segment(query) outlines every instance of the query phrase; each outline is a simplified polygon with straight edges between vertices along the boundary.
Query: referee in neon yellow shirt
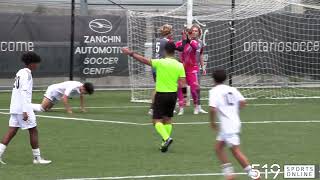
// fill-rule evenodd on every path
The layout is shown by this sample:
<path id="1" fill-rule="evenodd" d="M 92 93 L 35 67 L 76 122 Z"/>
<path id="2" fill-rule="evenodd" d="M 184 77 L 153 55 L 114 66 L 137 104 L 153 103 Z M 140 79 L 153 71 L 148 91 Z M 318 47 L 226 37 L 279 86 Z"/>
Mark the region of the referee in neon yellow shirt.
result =
<path id="1" fill-rule="evenodd" d="M 127 48 L 122 48 L 122 52 L 127 55 L 128 55 L 144 64 L 151 66 L 155 69 L 157 74 L 156 89 L 156 93 L 154 103 L 153 121 L 155 129 L 159 133 L 163 140 L 160 148 L 161 152 L 167 152 L 168 148 L 173 141 L 171 137 L 172 127 L 172 119 L 177 99 L 177 93 L 178 85 L 184 86 L 186 82 L 185 79 L 185 73 L 184 69 L 183 64 L 174 58 L 176 47 L 173 42 L 170 42 L 165 45 L 165 58 L 159 59 L 149 59 L 138 54 Z"/>

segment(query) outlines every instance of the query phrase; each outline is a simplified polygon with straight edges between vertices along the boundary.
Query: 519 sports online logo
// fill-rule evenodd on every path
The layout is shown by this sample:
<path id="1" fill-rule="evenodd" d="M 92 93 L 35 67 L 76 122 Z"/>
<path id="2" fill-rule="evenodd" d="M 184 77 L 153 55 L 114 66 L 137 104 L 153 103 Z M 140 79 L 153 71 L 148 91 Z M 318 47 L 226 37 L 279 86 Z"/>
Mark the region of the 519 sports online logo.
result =
<path id="1" fill-rule="evenodd" d="M 282 166 L 278 164 L 270 164 L 272 165 L 266 164 L 261 164 L 263 165 L 257 164 L 252 164 L 252 171 L 255 172 L 253 176 L 250 177 L 253 179 L 259 179 L 257 178 L 264 179 L 318 179 L 320 178 L 320 174 L 319 169 L 320 169 L 320 165 L 286 165 Z"/>

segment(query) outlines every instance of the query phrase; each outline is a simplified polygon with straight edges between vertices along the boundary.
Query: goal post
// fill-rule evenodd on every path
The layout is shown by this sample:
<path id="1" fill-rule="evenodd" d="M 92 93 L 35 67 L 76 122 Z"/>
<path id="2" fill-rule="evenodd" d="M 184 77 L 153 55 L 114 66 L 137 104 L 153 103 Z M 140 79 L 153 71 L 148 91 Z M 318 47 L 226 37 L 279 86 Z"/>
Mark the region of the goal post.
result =
<path id="1" fill-rule="evenodd" d="M 187 0 L 187 28 L 191 28 L 191 27 L 193 23 L 193 0 Z"/>
<path id="2" fill-rule="evenodd" d="M 220 0 L 193 0 L 192 13 L 193 22 L 204 23 L 202 40 L 206 43 L 204 53 L 207 75 L 201 77 L 202 98 L 207 98 L 207 91 L 213 84 L 211 74 L 215 68 L 225 68 L 227 72 L 232 74 L 232 86 L 239 88 L 246 98 L 311 98 L 320 97 L 320 2 L 311 0 L 236 0 L 233 11 L 231 7 L 231 1 L 227 4 L 219 4 Z M 188 2 L 191 0 L 186 0 L 183 5 L 173 10 L 154 12 L 138 12 L 130 11 L 128 15 L 129 47 L 144 55 L 154 56 L 150 51 L 154 52 L 153 42 L 159 35 L 158 28 L 164 24 L 172 24 L 174 31 L 174 41 L 181 40 L 181 31 L 186 24 L 190 23 Z M 151 95 L 154 88 L 151 69 L 135 61 L 129 60 L 132 97 L 131 100 L 135 102 L 150 102 Z M 231 36 L 230 21 L 234 21 L 234 36 Z M 231 52 L 233 56 L 233 63 L 230 64 Z M 231 43 L 233 48 L 230 48 Z"/>

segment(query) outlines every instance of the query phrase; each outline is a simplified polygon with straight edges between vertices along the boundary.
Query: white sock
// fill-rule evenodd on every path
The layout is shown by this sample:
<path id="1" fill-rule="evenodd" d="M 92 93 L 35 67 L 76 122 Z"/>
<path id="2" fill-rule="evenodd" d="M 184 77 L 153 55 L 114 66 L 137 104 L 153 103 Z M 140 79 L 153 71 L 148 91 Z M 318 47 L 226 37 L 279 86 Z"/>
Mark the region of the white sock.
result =
<path id="1" fill-rule="evenodd" d="M 32 149 L 32 154 L 33 152 L 34 159 L 40 159 L 41 155 L 40 157 L 40 149 L 38 148 L 36 149 Z"/>
<path id="2" fill-rule="evenodd" d="M 248 173 L 246 174 L 250 177 L 252 177 L 257 176 L 256 172 L 252 171 L 252 169 L 250 165 L 248 165 L 248 166 L 244 168 L 244 171 Z"/>
<path id="3" fill-rule="evenodd" d="M 233 174 L 234 172 L 234 170 L 231 163 L 225 163 L 227 164 L 223 164 L 222 167 L 222 172 L 225 176 L 229 176 Z"/>
<path id="4" fill-rule="evenodd" d="M 248 166 L 244 168 L 244 171 L 248 173 L 250 172 L 252 168 L 251 167 L 249 164 Z"/>
<path id="5" fill-rule="evenodd" d="M 32 104 L 33 111 L 38 112 L 44 112 L 44 109 L 43 109 L 41 104 Z"/>
<path id="6" fill-rule="evenodd" d="M 1 158 L 6 149 L 6 145 L 5 145 L 1 143 L 0 144 L 0 158 Z"/>

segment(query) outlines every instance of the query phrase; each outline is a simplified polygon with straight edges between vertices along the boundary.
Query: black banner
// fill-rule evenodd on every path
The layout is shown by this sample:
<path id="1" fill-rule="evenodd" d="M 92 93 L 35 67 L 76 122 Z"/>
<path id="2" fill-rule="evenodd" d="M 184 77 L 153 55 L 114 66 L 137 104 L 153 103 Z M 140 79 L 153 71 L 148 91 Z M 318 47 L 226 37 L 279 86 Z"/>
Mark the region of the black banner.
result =
<path id="1" fill-rule="evenodd" d="M 0 13 L 0 73 L 0 78 L 12 77 L 21 66 L 20 57 L 23 52 L 30 51 L 35 51 L 42 57 L 43 61 L 39 69 L 34 74 L 35 77 L 50 77 L 54 76 L 67 77 L 69 73 L 70 39 L 70 16 L 57 16 L 30 14 Z M 127 20 L 126 13 L 124 12 L 119 15 L 80 16 L 76 16 L 75 25 L 74 76 L 83 77 L 123 76 L 128 76 L 128 66 L 127 57 L 120 53 L 120 48 L 127 45 Z"/>

